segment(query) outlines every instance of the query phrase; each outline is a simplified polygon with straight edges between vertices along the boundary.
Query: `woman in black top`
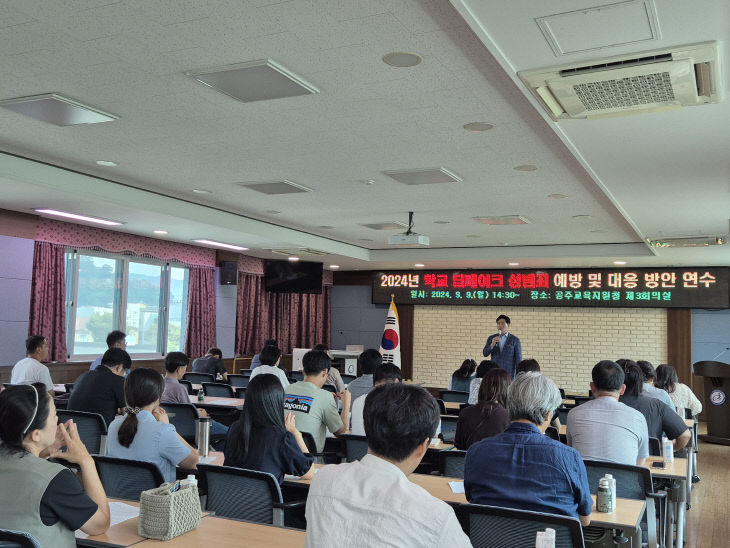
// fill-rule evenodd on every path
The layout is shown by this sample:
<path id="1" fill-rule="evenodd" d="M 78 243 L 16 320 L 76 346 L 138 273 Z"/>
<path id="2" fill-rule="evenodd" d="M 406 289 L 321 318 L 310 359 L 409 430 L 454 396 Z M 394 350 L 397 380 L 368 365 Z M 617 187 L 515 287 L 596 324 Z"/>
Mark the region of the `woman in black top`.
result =
<path id="1" fill-rule="evenodd" d="M 304 454 L 308 451 L 301 434 L 296 428 L 294 416 L 290 413 L 284 414 L 284 390 L 277 376 L 270 374 L 260 374 L 248 383 L 242 417 L 231 425 L 226 444 L 224 465 L 272 473 L 281 484 L 286 473 L 310 480 L 314 475 L 313 458 Z"/>
<path id="2" fill-rule="evenodd" d="M 508 372 L 501 369 L 492 369 L 483 378 L 479 388 L 478 403 L 462 410 L 459 416 L 455 436 L 455 445 L 457 449 L 466 450 L 473 444 L 484 438 L 499 434 L 505 430 L 510 423 L 509 414 L 505 407 L 507 389 L 511 380 Z"/>
<path id="3" fill-rule="evenodd" d="M 475 370 L 477 366 L 476 361 L 472 359 L 465 359 L 459 369 L 453 373 L 449 383 L 449 390 L 468 392 Z"/>

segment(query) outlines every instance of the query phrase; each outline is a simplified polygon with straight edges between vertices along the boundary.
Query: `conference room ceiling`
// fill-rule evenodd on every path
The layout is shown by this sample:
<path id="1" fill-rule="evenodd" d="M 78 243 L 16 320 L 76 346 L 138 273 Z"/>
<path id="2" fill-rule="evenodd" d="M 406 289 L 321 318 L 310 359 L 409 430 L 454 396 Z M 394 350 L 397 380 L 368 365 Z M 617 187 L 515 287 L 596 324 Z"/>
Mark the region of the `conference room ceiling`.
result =
<path id="1" fill-rule="evenodd" d="M 0 176 L 1 207 L 29 213 L 42 206 L 123 221 L 119 230 L 153 237 L 152 230 L 168 230 L 167 239 L 183 242 L 204 238 L 247 247 L 253 256 L 282 258 L 268 250 L 316 249 L 324 255 L 300 256 L 349 269 L 432 267 L 507 267 L 611 266 L 616 259 L 633 266 L 730 265 L 730 247 L 655 249 L 644 243 L 647 238 L 728 234 L 730 212 L 729 101 L 665 112 L 595 120 L 550 121 L 516 75 L 519 71 L 718 39 L 722 63 L 728 58 L 730 5 L 722 1 L 678 2 L 645 0 L 656 14 L 657 38 L 556 57 L 535 18 L 604 5 L 605 1 L 495 2 L 460 0 L 254 0 L 225 2 L 72 0 L 11 0 L 0 4 L 0 101 L 54 92 L 119 117 L 106 123 L 60 127 L 0 107 Z M 244 103 L 205 86 L 186 73 L 270 58 L 311 86 L 317 93 Z M 405 229 L 378 230 L 364 225 L 407 222 L 409 210 L 414 212 L 415 231 L 430 236 L 430 248 L 405 249 L 388 246 L 388 237 Z M 406 185 L 383 172 L 443 167 L 459 181 L 438 184 Z M 241 185 L 286 180 L 312 191 L 271 195 Z M 422 56 L 421 64 L 400 69 L 382 61 L 390 52 L 412 52 Z M 474 218 L 521 215 L 529 224 L 489 225 Z M 464 124 L 486 122 L 494 128 L 472 132 Z M 99 167 L 98 160 L 117 162 L 117 167 Z"/>

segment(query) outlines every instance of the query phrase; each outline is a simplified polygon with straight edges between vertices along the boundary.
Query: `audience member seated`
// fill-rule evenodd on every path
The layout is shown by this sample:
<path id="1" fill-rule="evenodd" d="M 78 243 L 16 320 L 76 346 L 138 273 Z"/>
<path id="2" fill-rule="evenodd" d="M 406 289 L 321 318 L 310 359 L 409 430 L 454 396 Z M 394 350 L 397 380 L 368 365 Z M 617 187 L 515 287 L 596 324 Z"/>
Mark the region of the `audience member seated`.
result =
<path id="1" fill-rule="evenodd" d="M 51 396 L 54 396 L 54 388 L 48 367 L 40 362 L 47 359 L 48 355 L 48 347 L 46 338 L 40 335 L 31 335 L 25 340 L 26 350 L 26 357 L 17 362 L 14 366 L 11 372 L 10 384 L 29 384 L 39 382 L 44 384 Z"/>
<path id="2" fill-rule="evenodd" d="M 258 353 L 253 356 L 251 363 L 250 368 L 253 369 L 261 365 L 260 357 L 260 353 Z M 274 346 L 278 348 L 278 342 L 274 339 L 265 339 L 263 347 L 270 346 Z"/>
<path id="3" fill-rule="evenodd" d="M 650 362 L 644 360 L 640 360 L 636 362 L 642 372 L 644 382 L 642 392 L 645 396 L 656 398 L 663 402 L 674 410 L 677 411 L 668 393 L 664 390 L 654 386 L 656 375 L 654 367 Z"/>
<path id="4" fill-rule="evenodd" d="M 305 479 L 311 479 L 314 475 L 313 458 L 305 455 L 308 451 L 300 432 L 296 427 L 294 415 L 290 412 L 284 413 L 284 389 L 274 376 L 265 374 L 252 378 L 247 388 L 242 417 L 231 425 L 227 440 L 224 465 L 272 473 L 281 484 L 285 474 L 300 476 Z"/>
<path id="5" fill-rule="evenodd" d="M 702 404 L 693 392 L 689 386 L 679 382 L 676 370 L 673 366 L 666 364 L 662 364 L 657 367 L 656 372 L 656 378 L 654 386 L 667 392 L 674 406 L 683 417 L 685 408 L 690 409 L 693 417 L 696 417 L 702 410 Z"/>
<path id="6" fill-rule="evenodd" d="M 176 465 L 186 469 L 196 469 L 198 460 L 198 453 L 179 436 L 164 410 L 159 404 L 166 383 L 160 374 L 151 368 L 138 368 L 131 371 L 125 381 L 126 416 L 115 419 L 108 428 L 107 456 L 155 463 L 166 482 L 176 481 Z"/>
<path id="7" fill-rule="evenodd" d="M 599 361 L 593 368 L 590 386 L 595 398 L 570 410 L 567 419 L 567 443 L 579 451 L 584 459 L 602 460 L 631 465 L 644 465 L 645 458 L 649 455 L 647 422 L 642 414 L 619 401 L 619 397 L 625 392 L 624 373 L 618 363 L 608 360 Z"/>
<path id="8" fill-rule="evenodd" d="M 482 360 L 477 368 L 475 378 L 470 382 L 468 402 L 471 405 L 476 404 L 478 400 L 479 387 L 483 377 L 492 369 L 499 368 L 498 364 L 491 360 Z"/>
<path id="9" fill-rule="evenodd" d="M 333 386 L 335 389 L 336 393 L 340 393 L 345 390 L 345 384 L 341 377 L 339 370 L 332 366 L 330 366 L 325 383 L 323 384 Z M 324 351 L 332 361 L 332 356 L 327 346 L 323 344 L 318 344 L 314 346 L 313 350 L 320 351 Z"/>
<path id="10" fill-rule="evenodd" d="M 367 394 L 373 387 L 374 383 L 373 375 L 376 369 L 382 362 L 382 356 L 379 351 L 372 349 L 367 349 L 358 356 L 358 366 L 361 371 L 361 376 L 350 382 L 347 387 L 351 393 L 353 402 L 362 396 Z"/>
<path id="11" fill-rule="evenodd" d="M 120 348 L 113 347 L 106 351 L 101 360 L 101 366 L 93 370 L 85 372 L 77 379 L 67 404 L 67 409 L 101 414 L 108 426 L 117 414 L 121 414 L 122 410 L 125 406 L 124 391 L 124 375 L 130 370 L 132 363 L 129 354 Z"/>
<path id="12" fill-rule="evenodd" d="M 334 394 L 322 389 L 331 368 L 331 359 L 324 350 L 311 350 L 304 355 L 303 360 L 304 381 L 290 384 L 285 397 L 284 409 L 293 413 L 299 430 L 312 434 L 316 443 L 317 452 L 322 452 L 324 445 L 327 429 L 335 435 L 345 433 L 349 420 L 351 397 L 349 391 L 344 390 L 338 394 L 343 406 L 341 414 L 338 413 L 337 401 Z"/>
<path id="13" fill-rule="evenodd" d="M 282 368 L 278 367 L 280 362 L 281 352 L 278 347 L 269 345 L 264 347 L 260 354 L 260 359 L 261 365 L 252 371 L 250 378 L 251 380 L 255 377 L 262 374 L 268 374 L 275 375 L 279 380 L 284 390 L 286 390 L 289 384 L 286 374 Z"/>
<path id="14" fill-rule="evenodd" d="M 373 375 L 374 387 L 390 383 L 402 382 L 402 376 L 401 369 L 393 363 L 382 363 L 377 366 Z M 354 400 L 352 404 L 351 415 L 351 434 L 365 436 L 364 419 L 363 413 L 366 399 L 369 393 L 365 393 Z"/>
<path id="15" fill-rule="evenodd" d="M 541 372 L 540 366 L 537 360 L 532 358 L 528 358 L 520 361 L 517 366 L 515 374 L 518 374 L 531 371 L 536 372 Z M 550 426 L 552 426 L 559 430 L 561 425 L 558 410 L 556 409 L 553 414 L 552 419 Z M 562 399 L 561 402 L 562 405 Z"/>
<path id="16" fill-rule="evenodd" d="M 512 422 L 503 433 L 483 439 L 470 447 L 465 458 L 464 483 L 466 497 L 470 503 L 498 506 L 577 517 L 583 526 L 588 526 L 593 505 L 585 467 L 579 452 L 543 434 L 550 423 L 552 413 L 561 403 L 559 390 L 552 380 L 536 372 L 527 372 L 516 376 L 507 391 L 507 406 Z"/>
<path id="17" fill-rule="evenodd" d="M 448 389 L 456 391 L 468 392 L 477 366 L 476 361 L 472 359 L 465 359 L 462 363 L 459 369 L 456 370 L 452 375 L 449 381 Z"/>
<path id="18" fill-rule="evenodd" d="M 642 394 L 643 374 L 638 365 L 627 364 L 625 368 L 625 392 L 619 399 L 619 401 L 638 411 L 645 417 L 649 436 L 661 440 L 663 433 L 674 443 L 674 452 L 682 449 L 690 440 L 691 434 L 684 421 L 674 410 L 657 399 L 648 397 Z"/>
<path id="19" fill-rule="evenodd" d="M 198 373 L 205 373 L 214 375 L 215 380 L 220 375 L 224 381 L 228 381 L 227 372 L 222 361 L 222 353 L 220 349 L 215 347 L 209 349 L 205 356 L 194 360 L 192 366 L 192 371 Z"/>
<path id="20" fill-rule="evenodd" d="M 164 379 L 165 384 L 163 393 L 161 397 L 161 403 L 177 403 L 190 404 L 189 394 L 186 387 L 178 382 L 186 372 L 189 361 L 188 357 L 183 352 L 169 352 L 165 358 L 165 365 L 166 371 Z M 214 420 L 211 420 L 210 427 L 210 434 L 217 437 L 224 436 L 228 433 L 228 427 Z M 221 451 L 225 448 L 225 439 L 218 441 L 214 441 L 210 443 L 216 450 Z M 197 410 L 199 417 L 208 417 L 207 411 L 199 407 Z"/>
<path id="21" fill-rule="evenodd" d="M 76 425 L 70 421 L 64 424 L 58 424 L 55 406 L 43 383 L 36 383 L 25 386 L 10 387 L 0 394 L 0 507 L 2 511 L 0 528 L 31 533 L 42 547 L 76 548 L 74 532 L 77 528 L 90 535 L 105 533 L 110 523 L 110 512 L 106 496 L 92 459 L 79 437 Z M 59 457 L 80 467 L 81 485 L 72 471 L 66 467 L 46 460 L 48 456 Z M 58 451 L 61 446 L 66 446 L 66 452 Z"/>
<path id="22" fill-rule="evenodd" d="M 433 397 L 422 388 L 396 383 L 376 387 L 368 395 L 365 403 L 364 416 L 369 452 L 360 460 L 344 464 L 326 466 L 319 470 L 312 481 L 306 505 L 307 532 L 306 547 L 347 546 L 352 548 L 378 546 L 409 547 L 421 546 L 457 548 L 472 546 L 450 507 L 407 479 L 415 469 L 426 451 L 439 419 L 439 410 Z"/>
<path id="23" fill-rule="evenodd" d="M 506 407 L 506 397 L 507 389 L 510 383 L 510 376 L 505 370 L 499 368 L 490 370 L 482 380 L 479 391 L 478 403 L 463 409 L 459 415 L 455 436 L 455 445 L 457 449 L 466 450 L 472 445 L 482 439 L 502 433 L 510 425 L 510 419 Z M 353 418 L 355 413 L 353 403 Z"/>
<path id="24" fill-rule="evenodd" d="M 116 330 L 109 333 L 106 338 L 106 342 L 108 349 L 117 348 L 122 350 L 126 350 L 126 335 L 123 331 Z M 100 365 L 102 361 L 103 355 L 96 358 L 90 365 L 90 370 L 94 370 Z"/>

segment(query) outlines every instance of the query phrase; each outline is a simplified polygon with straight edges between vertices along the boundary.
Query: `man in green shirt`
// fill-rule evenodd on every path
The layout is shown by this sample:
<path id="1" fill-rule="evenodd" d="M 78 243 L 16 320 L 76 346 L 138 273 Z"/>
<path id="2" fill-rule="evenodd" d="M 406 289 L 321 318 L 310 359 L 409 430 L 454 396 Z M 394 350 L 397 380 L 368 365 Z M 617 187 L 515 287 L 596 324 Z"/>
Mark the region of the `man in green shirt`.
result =
<path id="1" fill-rule="evenodd" d="M 294 414 L 297 428 L 303 432 L 309 432 L 314 437 L 318 453 L 323 450 L 327 430 L 337 435 L 345 433 L 349 419 L 351 396 L 350 392 L 346 389 L 337 394 L 343 405 L 342 413 L 338 413 L 337 399 L 333 393 L 322 389 L 331 365 L 331 360 L 325 351 L 312 350 L 306 353 L 303 358 L 304 380 L 290 385 L 287 389 L 284 406 L 285 410 Z"/>

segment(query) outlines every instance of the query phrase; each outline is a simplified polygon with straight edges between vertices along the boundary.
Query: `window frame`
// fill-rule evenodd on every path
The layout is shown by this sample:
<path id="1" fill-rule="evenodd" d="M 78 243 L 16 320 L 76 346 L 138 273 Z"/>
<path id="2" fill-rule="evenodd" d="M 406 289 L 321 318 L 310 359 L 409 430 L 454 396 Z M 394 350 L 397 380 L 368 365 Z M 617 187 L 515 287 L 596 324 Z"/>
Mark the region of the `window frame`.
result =
<path id="1" fill-rule="evenodd" d="M 68 361 L 93 361 L 99 354 L 75 354 L 75 334 L 79 281 L 80 256 L 83 255 L 115 260 L 116 264 L 115 273 L 114 312 L 112 316 L 112 330 L 126 331 L 126 316 L 128 293 L 130 263 L 137 263 L 160 266 L 160 293 L 158 303 L 158 347 L 161 352 L 151 352 L 129 353 L 135 359 L 161 359 L 168 353 L 167 346 L 169 325 L 171 269 L 176 268 L 186 270 L 189 277 L 189 267 L 179 262 L 157 260 L 133 255 L 119 254 L 73 247 L 67 247 L 64 253 L 72 255 L 66 259 L 66 294 L 65 298 L 66 318 L 66 338 Z M 181 327 L 181 339 L 184 347 L 184 318 Z M 184 286 L 189 290 L 188 281 Z"/>

